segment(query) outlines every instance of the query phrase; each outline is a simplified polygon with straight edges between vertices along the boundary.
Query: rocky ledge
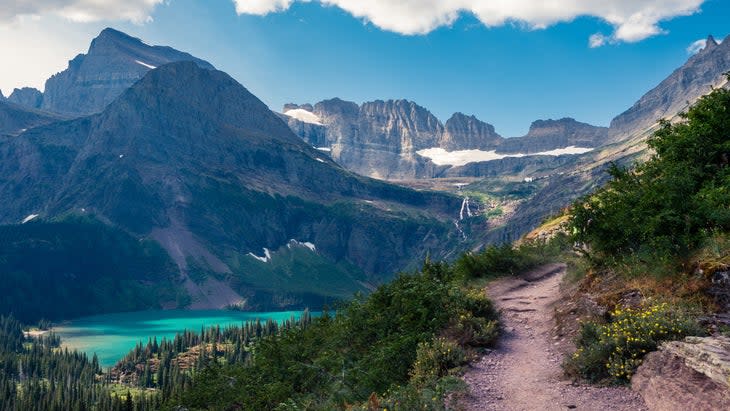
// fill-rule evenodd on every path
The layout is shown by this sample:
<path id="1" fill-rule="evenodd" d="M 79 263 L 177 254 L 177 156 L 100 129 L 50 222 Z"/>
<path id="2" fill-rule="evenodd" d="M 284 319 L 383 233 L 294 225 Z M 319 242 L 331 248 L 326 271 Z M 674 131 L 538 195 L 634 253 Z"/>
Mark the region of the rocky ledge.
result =
<path id="1" fill-rule="evenodd" d="M 632 379 L 632 389 L 640 393 L 651 410 L 669 411 L 730 409 L 730 337 L 689 337 L 682 341 L 663 343 L 659 351 L 648 354 Z"/>

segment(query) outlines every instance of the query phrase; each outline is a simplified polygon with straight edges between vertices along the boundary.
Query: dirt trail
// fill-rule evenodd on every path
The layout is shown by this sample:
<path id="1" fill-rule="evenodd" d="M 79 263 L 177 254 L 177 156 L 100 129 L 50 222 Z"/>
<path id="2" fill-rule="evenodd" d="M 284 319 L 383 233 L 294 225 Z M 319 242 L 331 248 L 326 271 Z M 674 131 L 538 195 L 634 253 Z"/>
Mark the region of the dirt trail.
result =
<path id="1" fill-rule="evenodd" d="M 561 366 L 563 359 L 557 348 L 558 342 L 553 340 L 551 332 L 554 325 L 553 308 L 560 296 L 560 284 L 565 272 L 565 264 L 554 264 L 541 267 L 519 278 L 511 278 L 498 281 L 490 286 L 487 291 L 501 312 L 505 331 L 496 350 L 481 358 L 465 374 L 464 379 L 469 387 L 469 393 L 460 403 L 466 411 L 497 410 L 517 411 L 526 410 L 647 410 L 639 395 L 626 388 L 612 387 L 601 388 L 586 386 L 576 386 L 563 377 Z"/>

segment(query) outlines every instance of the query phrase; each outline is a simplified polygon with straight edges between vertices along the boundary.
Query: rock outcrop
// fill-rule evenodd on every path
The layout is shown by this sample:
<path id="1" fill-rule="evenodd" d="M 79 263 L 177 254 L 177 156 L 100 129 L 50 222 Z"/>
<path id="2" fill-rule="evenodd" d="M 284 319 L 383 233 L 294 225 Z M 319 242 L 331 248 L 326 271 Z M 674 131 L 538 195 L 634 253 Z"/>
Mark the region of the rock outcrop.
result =
<path id="1" fill-rule="evenodd" d="M 152 69 L 175 61 L 192 61 L 202 68 L 214 69 L 210 63 L 169 47 L 151 46 L 139 39 L 107 27 L 91 43 L 87 54 L 80 54 L 70 61 L 67 69 L 53 76 L 46 81 L 42 109 L 58 113 L 75 116 L 81 116 L 100 112 L 118 96 Z"/>
<path id="2" fill-rule="evenodd" d="M 439 138 L 443 132 L 443 127 L 437 118 L 424 108 L 412 102 L 404 100 L 379 101 L 364 103 L 359 109 L 357 122 L 349 127 L 356 133 L 339 136 L 332 149 L 332 156 L 338 163 L 359 174 L 385 179 L 393 179 L 416 176 L 422 173 L 416 152 L 420 149 L 437 146 Z"/>
<path id="3" fill-rule="evenodd" d="M 26 87 L 19 89 L 17 87 L 7 99 L 7 101 L 29 108 L 33 109 L 37 109 L 41 108 L 43 100 L 43 94 L 38 90 L 34 88 Z"/>
<path id="4" fill-rule="evenodd" d="M 303 140 L 314 147 L 324 149 L 329 152 L 330 146 L 326 139 L 326 131 L 325 127 L 313 113 L 314 109 L 310 104 L 305 104 L 301 106 L 294 104 L 285 104 L 283 113 L 279 115 L 288 125 L 293 132 Z M 301 116 L 302 112 L 304 114 L 308 113 L 312 116 Z"/>
<path id="5" fill-rule="evenodd" d="M 689 337 L 682 341 L 663 343 L 659 351 L 648 354 L 632 379 L 632 388 L 640 393 L 651 410 L 666 411 L 705 410 L 709 411 L 730 409 L 730 339 L 726 337 Z"/>

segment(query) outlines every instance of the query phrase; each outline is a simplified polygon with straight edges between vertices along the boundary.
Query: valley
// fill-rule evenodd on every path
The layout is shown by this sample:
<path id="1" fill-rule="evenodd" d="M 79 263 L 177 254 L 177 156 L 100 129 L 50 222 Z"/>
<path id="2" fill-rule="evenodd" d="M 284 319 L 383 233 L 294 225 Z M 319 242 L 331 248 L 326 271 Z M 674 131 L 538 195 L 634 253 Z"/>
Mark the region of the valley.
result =
<path id="1" fill-rule="evenodd" d="M 645 354 L 700 338 L 704 347 L 723 346 L 727 332 L 729 247 L 727 110 L 730 43 L 710 37 L 677 69 L 603 127 L 568 117 L 533 120 L 524 134 L 506 138 L 489 122 L 457 110 L 444 121 L 412 99 L 367 97 L 361 103 L 334 96 L 315 103 L 289 103 L 275 111 L 234 76 L 187 52 L 144 42 L 117 29 L 105 28 L 59 72 L 46 79 L 44 90 L 24 86 L 0 98 L 0 381 L 0 409 L 99 410 L 130 411 L 200 409 L 286 410 L 541 409 L 653 409 L 655 369 L 639 368 Z M 722 410 L 726 387 L 711 385 Z M 624 336 L 620 326 L 637 325 Z M 634 372 L 646 380 L 632 383 Z"/>

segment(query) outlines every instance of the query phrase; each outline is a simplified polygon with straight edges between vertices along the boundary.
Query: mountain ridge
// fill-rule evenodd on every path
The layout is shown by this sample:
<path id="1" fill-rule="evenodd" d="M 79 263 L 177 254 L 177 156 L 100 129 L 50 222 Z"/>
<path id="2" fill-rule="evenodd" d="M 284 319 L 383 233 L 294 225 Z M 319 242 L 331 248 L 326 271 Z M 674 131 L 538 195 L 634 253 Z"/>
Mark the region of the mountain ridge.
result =
<path id="1" fill-rule="evenodd" d="M 286 104 L 283 111 L 284 118 L 295 133 L 314 146 L 327 149 L 334 160 L 348 169 L 360 174 L 382 179 L 415 179 L 439 177 L 447 173 L 459 176 L 461 168 L 436 165 L 416 152 L 423 149 L 442 148 L 448 151 L 472 150 L 495 151 L 499 153 L 533 153 L 575 146 L 592 148 L 601 144 L 605 138 L 607 128 L 593 126 L 570 119 L 539 121 L 532 125 L 538 128 L 557 124 L 552 133 L 544 132 L 540 135 L 534 128 L 526 136 L 505 138 L 498 134 L 492 125 L 482 121 L 474 116 L 456 112 L 443 124 L 430 111 L 414 102 L 406 100 L 377 100 L 359 105 L 339 98 L 333 98 L 314 104 Z M 304 110 L 320 121 L 315 124 L 289 115 L 293 110 Z"/>
<path id="2" fill-rule="evenodd" d="M 5 177 L 0 182 L 0 199 L 7 204 L 1 223 L 14 223 L 33 213 L 47 219 L 66 214 L 92 214 L 135 235 L 157 239 L 177 263 L 195 308 L 218 307 L 233 304 L 250 308 L 287 307 L 322 303 L 312 300 L 303 301 L 301 295 L 327 295 L 327 286 L 314 280 L 298 290 L 272 289 L 272 283 L 287 285 L 276 278 L 285 275 L 320 277 L 333 269 L 344 274 L 343 281 L 351 292 L 363 289 L 363 284 L 376 284 L 431 253 L 445 256 L 460 240 L 453 225 L 462 199 L 444 194 L 418 192 L 358 176 L 341 168 L 324 154 L 302 141 L 263 103 L 224 72 L 201 68 L 193 62 L 176 62 L 153 69 L 99 114 L 28 130 L 21 137 L 0 143 L 0 169 Z M 312 243 L 316 249 L 289 254 L 271 254 L 276 258 L 294 258 L 270 273 L 251 256 L 261 255 L 261 250 L 278 250 L 293 240 Z M 198 285 L 187 275 L 192 265 L 206 267 L 207 279 Z M 290 268 L 298 265 L 321 270 L 306 273 Z M 222 297 L 217 302 L 205 297 L 211 291 Z M 255 272 L 268 273 L 270 279 L 256 277 Z M 289 285 L 303 281 L 290 279 Z"/>
<path id="3" fill-rule="evenodd" d="M 72 116 L 83 116 L 99 112 L 152 68 L 176 61 L 194 61 L 202 67 L 213 69 L 212 65 L 187 53 L 165 46 L 150 46 L 139 39 L 111 28 L 106 28 L 92 41 L 86 54 L 79 54 L 70 61 L 66 69 L 50 77 L 45 84 L 45 90 L 40 108 L 44 110 Z"/>

